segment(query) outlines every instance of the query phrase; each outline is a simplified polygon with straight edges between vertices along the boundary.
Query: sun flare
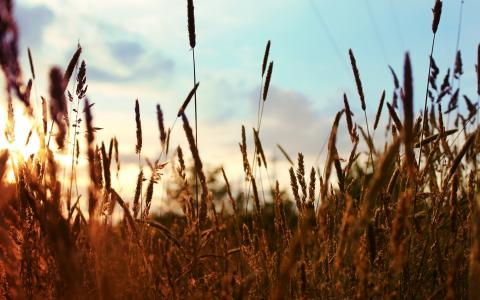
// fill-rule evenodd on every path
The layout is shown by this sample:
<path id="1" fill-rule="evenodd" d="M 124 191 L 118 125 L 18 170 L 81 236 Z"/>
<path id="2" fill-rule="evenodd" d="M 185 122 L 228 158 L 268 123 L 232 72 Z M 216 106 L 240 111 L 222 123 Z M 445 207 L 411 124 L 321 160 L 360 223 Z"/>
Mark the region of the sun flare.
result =
<path id="1" fill-rule="evenodd" d="M 14 132 L 13 141 L 8 140 L 5 132 L 7 127 L 7 116 L 4 110 L 0 111 L 0 120 L 6 120 L 0 123 L 0 132 L 2 133 L 0 136 L 0 149 L 7 149 L 11 152 L 26 158 L 37 153 L 40 149 L 40 141 L 35 129 L 35 122 L 21 111 L 17 109 L 14 113 L 14 122 L 13 126 Z"/>

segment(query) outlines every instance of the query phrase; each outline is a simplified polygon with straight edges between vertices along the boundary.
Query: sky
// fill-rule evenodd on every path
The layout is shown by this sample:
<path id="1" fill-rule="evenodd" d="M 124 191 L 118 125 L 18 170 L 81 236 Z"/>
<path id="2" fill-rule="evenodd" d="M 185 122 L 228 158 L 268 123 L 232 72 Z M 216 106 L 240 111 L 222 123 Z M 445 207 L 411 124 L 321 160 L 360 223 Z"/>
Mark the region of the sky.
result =
<path id="1" fill-rule="evenodd" d="M 261 134 L 264 149 L 270 159 L 279 161 L 275 172 L 288 183 L 288 165 L 276 146 L 280 143 L 293 158 L 299 151 L 305 154 L 307 167 L 320 163 L 325 154 L 318 156 L 328 136 L 335 113 L 343 107 L 343 92 L 349 96 L 356 123 L 364 123 L 348 56 L 349 47 L 354 51 L 366 94 L 368 116 L 374 118 L 381 92 L 386 89 L 388 101 L 394 85 L 387 65 L 392 65 L 401 79 L 405 52 L 409 51 L 413 64 L 415 92 L 415 108 L 418 113 L 423 105 L 432 35 L 431 27 L 433 0 L 247 0 L 239 1 L 217 0 L 194 0 L 197 44 L 195 51 L 197 65 L 199 141 L 200 154 L 208 167 L 224 166 L 234 180 L 241 179 L 242 162 L 239 147 L 241 125 L 245 125 L 250 136 L 252 127 L 256 126 L 257 104 L 261 79 L 261 65 L 266 42 L 272 41 L 270 57 L 274 65 L 269 97 L 265 103 Z M 191 52 L 188 40 L 186 1 L 152 0 L 82 0 L 22 0 L 16 2 L 15 10 L 21 33 L 21 50 L 24 74 L 28 75 L 27 47 L 31 48 L 38 75 L 37 86 L 39 95 L 48 95 L 48 69 L 55 64 L 65 68 L 79 41 L 83 48 L 82 57 L 87 65 L 88 97 L 95 103 L 94 114 L 96 126 L 104 128 L 97 137 L 100 141 L 115 135 L 119 140 L 124 168 L 132 171 L 122 180 L 131 182 L 136 175 L 134 103 L 139 98 L 144 132 L 144 156 L 152 159 L 160 152 L 155 106 L 158 102 L 164 111 L 167 127 L 173 123 L 178 109 L 193 85 Z M 480 41 L 478 17 L 480 0 L 464 0 L 463 15 L 459 45 L 462 52 L 464 74 L 461 80 L 463 92 L 474 97 L 476 90 L 475 66 L 477 46 Z M 444 0 L 442 18 L 437 35 L 434 56 L 443 74 L 454 62 L 461 0 Z M 178 121 L 173 133 L 172 146 L 185 143 L 183 131 Z M 346 134 L 341 134 L 337 141 L 340 153 L 349 153 L 351 145 Z M 187 116 L 193 121 L 192 104 L 187 110 Z"/>

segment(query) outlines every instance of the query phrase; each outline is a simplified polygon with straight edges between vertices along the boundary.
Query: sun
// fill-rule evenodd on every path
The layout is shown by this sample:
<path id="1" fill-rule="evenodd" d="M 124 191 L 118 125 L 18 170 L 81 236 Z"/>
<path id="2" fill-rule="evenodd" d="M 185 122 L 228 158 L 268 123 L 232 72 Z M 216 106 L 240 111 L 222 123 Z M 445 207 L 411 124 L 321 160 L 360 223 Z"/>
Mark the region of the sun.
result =
<path id="1" fill-rule="evenodd" d="M 11 153 L 15 153 L 16 155 L 20 155 L 25 158 L 37 153 L 40 149 L 40 140 L 35 129 L 35 121 L 29 117 L 20 109 L 16 109 L 14 113 L 14 136 L 12 141 L 9 141 L 6 136 L 5 132 L 7 125 L 7 114 L 5 110 L 0 110 L 0 149 L 8 149 Z"/>

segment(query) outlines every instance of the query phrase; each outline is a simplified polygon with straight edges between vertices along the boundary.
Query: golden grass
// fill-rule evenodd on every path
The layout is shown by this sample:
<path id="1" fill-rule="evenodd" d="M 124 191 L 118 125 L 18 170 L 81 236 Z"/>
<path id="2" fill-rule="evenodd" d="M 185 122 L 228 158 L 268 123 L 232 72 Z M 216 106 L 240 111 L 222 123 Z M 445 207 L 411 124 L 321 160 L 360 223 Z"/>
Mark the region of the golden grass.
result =
<path id="1" fill-rule="evenodd" d="M 382 150 L 358 123 L 344 94 L 342 108 L 334 118 L 329 138 L 327 159 L 322 173 L 306 163 L 302 152 L 295 163 L 282 147 L 277 145 L 290 164 L 290 193 L 275 180 L 274 186 L 264 186 L 261 168 L 269 175 L 269 153 L 261 144 L 260 125 L 273 71 L 272 62 L 266 68 L 271 45 L 268 41 L 263 60 L 258 122 L 253 131 L 253 158 L 248 155 L 246 130 L 242 125 L 240 149 L 248 193 L 230 183 L 223 167 L 213 172 L 203 167 L 198 144 L 185 110 L 199 87 L 196 83 L 179 109 L 177 117 L 181 117 L 185 134 L 189 145 L 189 156 L 177 147 L 173 158 L 167 156 L 172 127 L 166 131 L 162 109 L 156 105 L 161 151 L 167 158 L 175 179 L 171 183 L 160 176 L 167 164 L 149 161 L 152 173 L 149 177 L 140 166 L 135 189 L 128 195 L 120 195 L 112 179 L 112 160 L 120 168 L 118 140 L 112 137 L 109 144 L 96 140 L 92 104 L 87 98 L 87 68 L 84 60 L 80 65 L 81 48 L 77 49 L 65 73 L 55 66 L 50 73 L 50 96 L 42 99 L 41 113 L 32 122 L 32 135 L 39 135 L 41 148 L 28 158 L 9 150 L 0 150 L 0 295 L 6 299 L 212 299 L 425 299 L 429 298 L 478 299 L 480 275 L 480 211 L 478 155 L 480 151 L 479 128 L 474 124 L 478 104 L 466 97 L 468 117 L 463 117 L 461 109 L 442 111 L 442 99 L 461 92 L 452 92 L 449 70 L 439 89 L 436 81 L 440 71 L 431 57 L 427 93 L 432 99 L 430 114 L 418 115 L 413 109 L 414 99 L 410 57 L 406 54 L 402 88 L 393 68 L 394 88 L 392 101 L 386 103 L 391 119 L 386 126 L 386 142 Z M 9 83 L 8 125 L 5 133 L 13 142 L 15 122 L 13 103 L 16 97 L 28 108 L 32 94 L 16 92 L 31 89 L 35 81 L 10 80 L 19 59 L 1 48 L 5 55 L 1 65 Z M 67 147 L 66 134 L 71 134 L 71 178 L 62 177 L 60 159 L 52 151 L 48 142 L 53 136 L 58 146 Z M 88 195 L 73 197 L 72 184 L 77 182 L 76 172 L 81 149 L 88 161 Z M 157 183 L 166 185 L 166 201 L 176 202 L 183 212 L 155 215 L 150 210 L 159 190 Z M 141 160 L 142 136 L 139 100 L 134 104 L 138 139 L 135 151 Z M 355 57 L 349 52 L 363 112 L 366 106 Z M 190 44 L 195 47 L 193 1 L 188 1 Z M 442 1 L 437 1 L 434 10 L 433 33 L 438 29 Z M 381 128 L 380 116 L 386 95 L 382 92 L 373 129 Z M 351 149 L 339 149 L 338 136 L 350 135 Z M 368 153 L 359 152 L 358 127 L 369 149 Z M 445 114 L 463 121 L 452 128 L 442 120 Z M 396 99 L 399 95 L 403 103 L 403 116 L 398 116 Z M 196 176 L 201 188 L 200 202 L 196 203 Z M 84 200 L 88 201 L 88 216 L 79 206 Z M 67 120 L 69 110 L 76 114 L 73 124 Z M 463 75 L 457 58 L 456 77 Z M 0 6 L 2 13 L 11 14 L 11 8 Z M 34 80 L 33 62 L 29 50 L 31 74 Z M 348 131 L 342 131 L 344 112 Z M 13 180 L 7 180 L 8 172 L 13 172 Z M 56 124 L 49 132 L 48 122 Z M 5 26 L 16 26 L 10 19 Z M 68 88 L 71 77 L 76 83 Z"/>

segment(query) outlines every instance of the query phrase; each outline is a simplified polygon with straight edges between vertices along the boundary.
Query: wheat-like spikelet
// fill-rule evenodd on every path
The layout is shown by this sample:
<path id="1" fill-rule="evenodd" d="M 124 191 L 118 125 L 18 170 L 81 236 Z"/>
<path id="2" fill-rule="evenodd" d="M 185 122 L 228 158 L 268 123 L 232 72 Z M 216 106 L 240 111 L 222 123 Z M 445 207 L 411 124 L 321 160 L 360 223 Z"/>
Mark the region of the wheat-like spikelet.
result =
<path id="1" fill-rule="evenodd" d="M 262 77 L 263 77 L 266 70 L 269 54 L 271 45 L 271 41 L 269 40 L 267 43 L 265 50 L 262 66 Z"/>
<path id="2" fill-rule="evenodd" d="M 445 153 L 451 162 L 452 159 L 453 161 L 453 154 L 446 140 L 446 131 L 444 126 L 442 108 L 441 103 L 438 103 L 438 126 L 440 135 L 439 135 L 441 143 Z"/>
<path id="3" fill-rule="evenodd" d="M 243 168 L 246 175 L 246 178 L 249 179 L 252 175 L 250 164 L 248 160 L 247 147 L 245 129 L 245 128 L 242 124 L 242 142 L 240 145 L 240 149 L 242 154 L 243 164 Z"/>
<path id="4" fill-rule="evenodd" d="M 69 63 L 63 76 L 63 80 L 62 82 L 64 92 L 67 87 L 74 70 L 77 64 L 82 51 L 82 49 L 79 44 L 77 48 Z"/>
<path id="5" fill-rule="evenodd" d="M 266 101 L 270 84 L 273 68 L 273 62 L 274 61 L 270 62 L 267 72 L 264 88 L 263 93 L 263 101 Z"/>
<path id="6" fill-rule="evenodd" d="M 350 107 L 347 96 L 345 93 L 343 94 L 344 106 L 346 115 L 347 127 L 352 142 L 355 142 L 356 138 L 354 131 L 352 118 L 353 114 L 350 108 Z"/>
<path id="7" fill-rule="evenodd" d="M 199 215 L 199 222 L 201 227 L 205 224 L 207 213 L 207 203 L 208 189 L 206 183 L 206 179 L 205 175 L 203 171 L 203 166 L 195 142 L 194 136 L 186 115 L 182 112 L 182 117 L 184 130 L 186 134 L 190 149 L 195 162 L 196 172 L 200 181 L 202 189 L 202 195 L 200 204 Z"/>
<path id="8" fill-rule="evenodd" d="M 310 206 L 311 205 L 313 205 L 316 195 L 315 196 L 316 190 L 316 173 L 314 168 L 312 166 L 310 174 L 309 189 L 308 191 L 309 193 L 308 197 Z"/>
<path id="9" fill-rule="evenodd" d="M 79 100 L 83 99 L 85 97 L 88 87 L 86 83 L 86 64 L 83 60 L 78 71 L 77 78 L 77 82 L 76 93 Z"/>
<path id="10" fill-rule="evenodd" d="M 192 49 L 195 48 L 196 44 L 196 40 L 195 23 L 195 18 L 193 0 L 187 0 L 188 23 L 189 42 Z"/>
<path id="11" fill-rule="evenodd" d="M 374 129 L 375 131 L 377 127 L 381 116 L 382 111 L 385 98 L 385 90 L 383 90 L 379 104 L 376 115 L 374 123 Z"/>
<path id="12" fill-rule="evenodd" d="M 463 73 L 463 65 L 462 61 L 461 50 L 458 50 L 456 54 L 455 64 L 454 69 L 454 78 L 458 79 Z"/>
<path id="13" fill-rule="evenodd" d="M 387 102 L 387 107 L 391 117 L 395 124 L 398 130 L 401 131 L 403 130 L 403 126 L 395 110 L 390 103 Z"/>
<path id="14" fill-rule="evenodd" d="M 345 180 L 339 157 L 338 158 L 338 154 L 336 159 L 335 157 L 334 164 L 334 165 L 336 172 L 337 175 L 339 188 L 342 193 L 346 192 L 345 191 Z"/>
<path id="15" fill-rule="evenodd" d="M 442 4 L 443 4 L 441 0 L 436 0 L 435 3 L 434 7 L 432 11 L 433 12 L 432 31 L 435 35 L 437 32 L 441 16 L 442 10 Z"/>
<path id="16" fill-rule="evenodd" d="M 443 113 L 448 114 L 457 109 L 458 105 L 458 101 L 460 89 L 458 88 L 457 88 L 451 97 L 449 101 L 447 109 L 447 110 Z"/>
<path id="17" fill-rule="evenodd" d="M 324 179 L 324 183 L 321 187 L 321 199 L 325 198 L 328 188 L 328 182 L 330 177 L 332 164 L 338 157 L 338 153 L 335 145 L 336 143 L 337 132 L 339 124 L 341 117 L 345 110 L 342 110 L 337 113 L 333 123 L 330 135 L 328 142 L 328 150 L 327 159 L 325 167 Z"/>
<path id="18" fill-rule="evenodd" d="M 142 192 L 143 180 L 144 182 L 143 170 L 141 170 L 138 175 L 136 185 L 134 197 L 133 202 L 133 217 L 136 219 L 138 215 L 140 208 L 140 197 Z"/>
<path id="19" fill-rule="evenodd" d="M 141 153 L 142 145 L 142 131 L 141 120 L 139 103 L 138 99 L 136 99 L 135 104 L 135 111 L 136 131 L 136 143 L 135 152 L 136 154 L 140 154 Z"/>
<path id="20" fill-rule="evenodd" d="M 358 146 L 359 140 L 355 141 L 355 142 L 351 151 L 350 154 L 347 164 L 344 169 L 343 173 L 344 173 L 346 177 L 349 173 L 353 164 L 357 159 L 360 156 L 356 152 Z"/>
<path id="21" fill-rule="evenodd" d="M 118 145 L 118 141 L 116 137 L 114 137 L 114 154 L 115 162 L 117 166 L 117 176 L 118 178 L 118 173 L 120 170 L 120 165 L 119 154 Z"/>
<path id="22" fill-rule="evenodd" d="M 148 184 L 145 196 L 145 206 L 143 214 L 143 219 L 146 219 L 149 215 L 149 213 L 153 196 L 154 187 L 155 179 L 155 172 L 152 172 L 152 174 Z"/>
<path id="23" fill-rule="evenodd" d="M 59 148 L 62 149 L 64 148 L 66 134 L 67 132 L 67 125 L 65 121 L 67 117 L 67 105 L 64 93 L 62 73 L 59 67 L 53 67 L 50 72 L 50 98 L 51 96 L 50 111 L 51 117 L 57 126 L 59 131 L 56 136 L 55 139 Z"/>
<path id="24" fill-rule="evenodd" d="M 162 147 L 166 147 L 165 146 L 167 135 L 165 130 L 163 113 L 159 104 L 158 103 L 156 107 L 157 115 L 157 120 L 159 128 L 160 136 L 160 140 Z"/>
<path id="25" fill-rule="evenodd" d="M 394 84 L 395 89 L 399 89 L 400 88 L 400 84 L 397 76 L 393 68 L 390 65 L 388 66 L 393 78 Z"/>
<path id="26" fill-rule="evenodd" d="M 305 177 L 304 157 L 302 153 L 298 153 L 298 165 L 296 173 L 298 179 L 298 183 L 299 183 L 302 190 L 302 204 L 303 206 L 307 203 L 305 203 L 307 196 L 307 189 Z"/>
<path id="27" fill-rule="evenodd" d="M 415 162 L 415 155 L 413 151 L 414 134 L 413 121 L 414 123 L 413 90 L 413 83 L 412 70 L 409 53 L 405 54 L 404 73 L 404 85 L 403 87 L 404 95 L 402 99 L 403 101 L 404 116 L 403 129 L 403 137 L 405 148 L 406 161 L 409 168 L 410 174 L 413 175 L 413 173 Z"/>
<path id="28" fill-rule="evenodd" d="M 93 117 L 91 111 L 91 106 L 88 99 L 86 99 L 85 104 L 85 116 L 87 147 L 87 155 L 89 163 L 89 168 L 90 182 L 91 180 L 89 191 L 89 214 L 92 218 L 97 205 L 97 198 L 94 191 L 92 187 L 96 182 L 95 161 L 95 151 L 93 146 L 94 140 L 94 136 Z"/>
<path id="29" fill-rule="evenodd" d="M 353 53 L 352 49 L 349 49 L 349 54 L 352 68 L 355 79 L 356 84 L 361 103 L 361 107 L 364 112 L 366 109 L 365 98 L 359 72 L 354 54 Z"/>
<path id="30" fill-rule="evenodd" d="M 36 78 L 35 77 L 35 72 L 32 56 L 30 48 L 28 46 L 27 50 L 28 52 L 29 64 L 32 77 L 35 81 Z"/>
<path id="31" fill-rule="evenodd" d="M 107 192 L 110 191 L 111 187 L 111 181 L 110 164 L 110 160 L 108 156 L 107 155 L 105 146 L 104 142 L 102 142 L 101 147 L 101 158 L 103 170 L 103 176 L 105 184 L 105 188 Z"/>
<path id="32" fill-rule="evenodd" d="M 261 213 L 261 209 L 260 204 L 258 192 L 255 180 L 255 178 L 251 178 L 251 182 L 253 194 L 253 198 L 255 206 L 255 210 L 257 215 L 257 217 L 259 217 Z"/>
<path id="33" fill-rule="evenodd" d="M 297 180 L 293 167 L 290 167 L 289 171 L 290 177 L 290 183 L 294 197 L 295 202 L 297 206 L 298 211 L 302 211 L 302 203 L 300 199 Z"/>
<path id="34" fill-rule="evenodd" d="M 257 153 L 256 153 L 261 159 L 266 169 L 267 168 L 267 164 L 266 159 L 264 152 L 259 136 L 259 132 L 254 128 L 253 127 L 254 139 L 255 146 Z M 259 159 L 259 166 L 261 166 L 260 161 Z"/>
<path id="35" fill-rule="evenodd" d="M 479 43 L 477 50 L 477 62 L 476 66 L 477 82 L 477 93 L 480 97 L 480 45 Z"/>

